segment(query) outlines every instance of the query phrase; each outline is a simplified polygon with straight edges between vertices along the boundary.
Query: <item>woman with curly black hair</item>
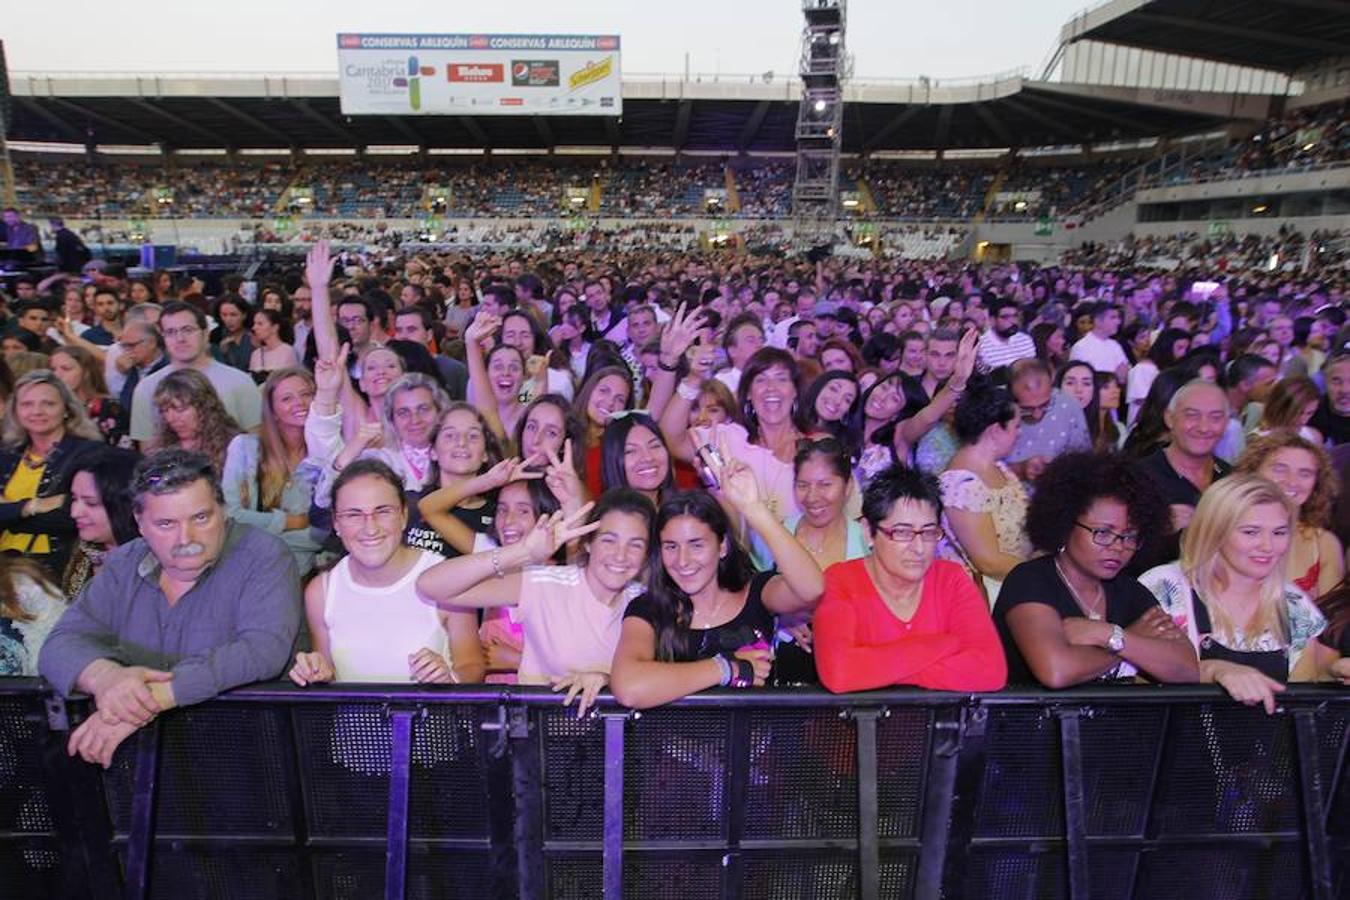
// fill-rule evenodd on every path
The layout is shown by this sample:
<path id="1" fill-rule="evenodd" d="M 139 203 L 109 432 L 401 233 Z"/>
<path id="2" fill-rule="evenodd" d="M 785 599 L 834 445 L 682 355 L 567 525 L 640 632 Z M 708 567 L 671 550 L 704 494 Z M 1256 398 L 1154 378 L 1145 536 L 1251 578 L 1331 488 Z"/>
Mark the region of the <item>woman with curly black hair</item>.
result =
<path id="1" fill-rule="evenodd" d="M 1187 637 L 1139 582 L 1120 573 L 1144 544 L 1168 532 L 1168 508 L 1147 475 L 1133 462 L 1117 454 L 1074 453 L 1060 456 L 1046 467 L 1027 514 L 1026 529 L 1033 546 L 1046 554 L 1018 565 L 1006 577 L 993 612 L 1008 660 L 1010 683 L 1038 683 L 1049 688 L 1062 688 L 1100 679 L 1128 679 L 1140 673 L 1161 682 L 1195 682 L 1199 677 L 1196 653 Z"/>

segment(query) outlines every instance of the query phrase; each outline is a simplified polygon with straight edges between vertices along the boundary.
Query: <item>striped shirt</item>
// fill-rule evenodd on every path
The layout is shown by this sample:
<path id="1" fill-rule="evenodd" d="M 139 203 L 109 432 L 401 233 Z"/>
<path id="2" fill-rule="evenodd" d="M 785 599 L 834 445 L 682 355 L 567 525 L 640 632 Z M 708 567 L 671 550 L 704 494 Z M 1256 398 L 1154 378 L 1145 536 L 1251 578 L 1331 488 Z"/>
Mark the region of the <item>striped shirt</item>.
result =
<path id="1" fill-rule="evenodd" d="M 1014 333 L 1006 342 L 996 334 L 992 328 L 982 333 L 977 345 L 977 359 L 980 369 L 987 372 L 1013 363 L 1021 359 L 1034 357 L 1036 353 L 1034 341 L 1028 334 L 1021 332 Z"/>

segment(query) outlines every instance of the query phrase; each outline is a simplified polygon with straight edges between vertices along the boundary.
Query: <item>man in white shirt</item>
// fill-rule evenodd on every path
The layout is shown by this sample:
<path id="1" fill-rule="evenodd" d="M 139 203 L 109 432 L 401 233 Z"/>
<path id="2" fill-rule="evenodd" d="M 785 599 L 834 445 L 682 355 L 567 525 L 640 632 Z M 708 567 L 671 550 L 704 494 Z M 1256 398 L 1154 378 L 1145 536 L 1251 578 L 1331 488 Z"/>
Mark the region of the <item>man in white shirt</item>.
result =
<path id="1" fill-rule="evenodd" d="M 1123 384 L 1127 379 L 1129 363 L 1122 347 L 1114 338 L 1120 327 L 1122 318 L 1119 306 L 1104 301 L 1097 304 L 1092 314 L 1093 320 L 1093 329 L 1073 345 L 1069 359 L 1087 362 L 1097 372 L 1114 373 Z"/>
<path id="2" fill-rule="evenodd" d="M 170 372 L 190 366 L 201 372 L 214 387 L 226 410 L 243 430 L 250 431 L 258 427 L 261 420 L 261 397 L 258 387 L 247 373 L 216 361 L 210 356 L 205 314 L 180 300 L 165 304 L 160 323 L 169 365 L 139 381 L 133 393 L 129 436 L 143 445 L 157 434 L 159 414 L 153 400 L 156 387 Z"/>
<path id="3" fill-rule="evenodd" d="M 723 340 L 723 345 L 731 367 L 718 373 L 714 376 L 729 388 L 734 396 L 737 392 L 743 368 L 753 354 L 765 345 L 765 333 L 759 320 L 754 314 L 744 313 L 733 318 L 728 324 Z"/>
<path id="4" fill-rule="evenodd" d="M 1035 357 L 1035 343 L 1029 335 L 1020 331 L 1020 310 L 1016 302 L 1007 298 L 999 298 L 992 301 L 989 311 L 989 327 L 981 336 L 977 345 L 977 360 L 982 371 L 992 371 L 1001 367 L 1009 366 L 1018 360 Z"/>

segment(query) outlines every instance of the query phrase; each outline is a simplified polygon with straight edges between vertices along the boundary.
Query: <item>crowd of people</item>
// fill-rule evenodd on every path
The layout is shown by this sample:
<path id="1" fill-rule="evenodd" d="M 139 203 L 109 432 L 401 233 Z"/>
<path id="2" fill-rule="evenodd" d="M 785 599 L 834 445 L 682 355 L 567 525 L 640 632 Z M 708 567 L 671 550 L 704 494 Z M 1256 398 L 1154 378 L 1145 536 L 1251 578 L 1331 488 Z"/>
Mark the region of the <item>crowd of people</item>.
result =
<path id="1" fill-rule="evenodd" d="M 1164 169 L 1152 179 L 1155 183 L 1172 184 L 1187 181 L 1204 181 L 1240 177 L 1262 172 L 1279 173 L 1315 167 L 1350 162 L 1350 106 L 1344 101 L 1297 110 L 1286 116 L 1267 120 L 1246 137 L 1213 150 L 1189 156 L 1180 165 Z"/>
<path id="2" fill-rule="evenodd" d="M 1350 682 L 1350 597 L 1344 549 L 1350 530 L 1350 345 L 1343 264 L 1286 270 L 1194 258 L 1166 272 L 1080 250 L 1077 260 L 1049 266 L 813 255 L 809 258 L 578 242 L 534 253 L 420 249 L 341 258 L 320 240 L 300 266 L 274 265 L 256 285 L 232 275 L 215 288 L 162 271 L 142 279 L 110 265 L 64 279 L 18 280 L 3 306 L 0 377 L 0 675 L 43 675 L 60 693 L 88 692 L 99 710 L 72 734 L 70 752 L 107 765 L 118 745 L 156 715 L 256 680 L 550 684 L 583 714 L 604 688 L 631 707 L 656 706 L 707 688 L 819 683 L 836 692 L 904 685 L 964 691 L 1109 682 L 1214 683 L 1240 702 L 1272 710 L 1288 682 Z"/>
<path id="3" fill-rule="evenodd" d="M 424 163 L 413 159 L 308 160 L 299 165 L 279 161 L 231 163 L 201 159 L 167 168 L 161 163 L 102 160 L 98 163 L 18 159 L 14 168 L 21 206 L 83 218 L 163 217 L 194 218 L 297 216 L 334 218 L 499 217 L 554 217 L 575 212 L 641 218 L 702 217 L 780 218 L 790 215 L 795 164 L 791 159 L 736 160 L 522 156 L 470 163 Z M 875 160 L 841 173 L 841 190 L 856 192 L 865 184 L 875 204 L 867 215 L 906 219 L 968 219 L 985 208 L 989 189 L 1006 159 L 943 164 Z M 1067 215 L 1087 206 L 1139 159 L 1054 166 L 1019 163 L 1009 172 L 1004 190 L 1019 195 L 989 210 L 1001 218 L 1034 218 L 1043 214 Z M 592 207 L 592 188 L 599 203 Z"/>

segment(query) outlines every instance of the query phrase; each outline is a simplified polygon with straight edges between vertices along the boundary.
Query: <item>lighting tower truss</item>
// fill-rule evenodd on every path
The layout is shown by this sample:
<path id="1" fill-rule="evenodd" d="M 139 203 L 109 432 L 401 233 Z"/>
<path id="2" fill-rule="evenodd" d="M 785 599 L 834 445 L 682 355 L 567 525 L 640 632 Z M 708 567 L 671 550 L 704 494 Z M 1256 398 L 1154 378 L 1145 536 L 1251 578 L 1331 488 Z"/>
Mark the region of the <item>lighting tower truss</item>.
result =
<path id="1" fill-rule="evenodd" d="M 832 239 L 839 212 L 839 173 L 843 111 L 843 87 L 848 69 L 845 48 L 846 0 L 803 0 L 804 27 L 802 34 L 799 72 L 802 83 L 802 93 L 796 127 L 796 165 L 792 199 L 795 237 L 798 246 L 814 246 Z"/>

